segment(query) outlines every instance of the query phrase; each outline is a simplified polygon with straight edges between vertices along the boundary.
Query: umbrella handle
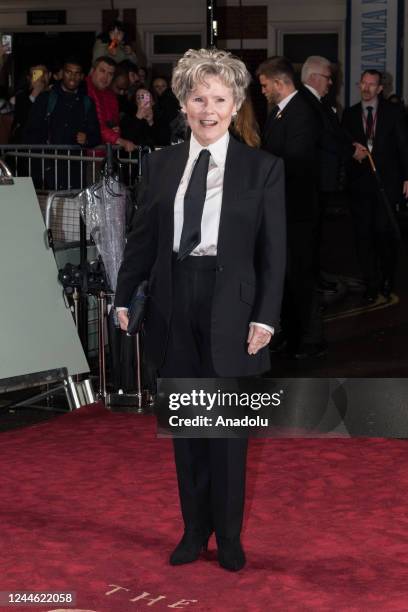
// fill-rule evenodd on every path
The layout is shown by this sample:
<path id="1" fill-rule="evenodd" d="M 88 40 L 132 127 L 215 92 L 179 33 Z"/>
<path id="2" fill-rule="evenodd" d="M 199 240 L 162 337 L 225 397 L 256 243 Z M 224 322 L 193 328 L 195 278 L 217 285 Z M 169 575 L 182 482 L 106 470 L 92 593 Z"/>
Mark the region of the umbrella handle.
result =
<path id="1" fill-rule="evenodd" d="M 370 152 L 368 151 L 367 150 L 367 155 L 371 168 L 374 174 L 375 173 L 377 172 L 375 164 L 372 156 Z"/>

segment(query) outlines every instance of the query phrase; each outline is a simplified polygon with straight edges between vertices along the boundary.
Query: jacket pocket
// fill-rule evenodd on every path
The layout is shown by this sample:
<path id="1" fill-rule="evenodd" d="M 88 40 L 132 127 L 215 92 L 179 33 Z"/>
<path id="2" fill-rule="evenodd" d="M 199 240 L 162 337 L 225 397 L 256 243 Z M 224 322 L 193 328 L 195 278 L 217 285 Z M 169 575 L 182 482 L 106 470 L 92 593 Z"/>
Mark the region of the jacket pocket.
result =
<path id="1" fill-rule="evenodd" d="M 241 282 L 240 285 L 240 300 L 252 306 L 254 304 L 255 300 L 255 294 L 256 290 L 254 286 L 245 282 Z"/>

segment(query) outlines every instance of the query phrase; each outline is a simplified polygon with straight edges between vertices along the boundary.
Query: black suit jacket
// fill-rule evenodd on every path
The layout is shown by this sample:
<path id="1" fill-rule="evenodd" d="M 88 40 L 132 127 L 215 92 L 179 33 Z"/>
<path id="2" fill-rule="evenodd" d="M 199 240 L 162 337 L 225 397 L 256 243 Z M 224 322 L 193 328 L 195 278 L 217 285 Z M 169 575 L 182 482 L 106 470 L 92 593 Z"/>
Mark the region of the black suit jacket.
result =
<path id="1" fill-rule="evenodd" d="M 279 321 L 285 266 L 285 234 L 284 177 L 282 161 L 266 153 L 243 145 L 231 137 L 226 158 L 221 215 L 218 240 L 216 281 L 212 307 L 211 340 L 214 368 L 219 376 L 242 376 L 259 374 L 269 368 L 269 353 L 267 347 L 253 357 L 246 354 L 249 321 L 261 322 L 276 327 Z M 188 159 L 189 141 L 148 155 L 144 176 L 143 201 L 128 239 L 118 279 L 115 303 L 118 307 L 128 305 L 133 290 L 143 279 L 149 279 L 150 300 L 145 325 L 147 358 L 158 370 L 163 363 L 172 309 L 172 264 L 174 221 L 174 199 Z"/>
<path id="2" fill-rule="evenodd" d="M 303 97 L 298 92 L 275 118 L 268 117 L 263 134 L 263 148 L 276 156 L 283 158 L 285 166 L 286 204 L 288 222 L 309 221 L 316 219 L 317 209 L 317 197 L 318 163 L 317 146 L 320 130 L 316 114 Z"/>
<path id="3" fill-rule="evenodd" d="M 326 100 L 319 101 L 317 97 L 306 87 L 302 85 L 299 92 L 309 104 L 315 113 L 319 123 L 318 151 L 317 152 L 318 158 L 319 180 L 318 187 L 320 192 L 334 192 L 338 190 L 339 184 L 339 178 L 341 165 L 352 158 L 355 148 L 352 143 L 352 139 L 346 131 L 342 129 L 337 115 Z"/>
<path id="4" fill-rule="evenodd" d="M 404 115 L 399 107 L 381 99 L 378 106 L 376 127 L 372 153 L 378 173 L 381 178 L 388 196 L 393 204 L 401 200 L 402 194 L 402 180 L 408 180 L 408 134 Z M 348 166 L 348 176 L 350 189 L 355 192 L 368 193 L 373 192 L 377 189 L 376 184 L 371 172 L 368 160 L 364 160 L 361 164 L 352 159 Z M 362 104 L 358 103 L 344 111 L 342 124 L 354 140 L 366 146 L 367 145 L 362 116 Z"/>

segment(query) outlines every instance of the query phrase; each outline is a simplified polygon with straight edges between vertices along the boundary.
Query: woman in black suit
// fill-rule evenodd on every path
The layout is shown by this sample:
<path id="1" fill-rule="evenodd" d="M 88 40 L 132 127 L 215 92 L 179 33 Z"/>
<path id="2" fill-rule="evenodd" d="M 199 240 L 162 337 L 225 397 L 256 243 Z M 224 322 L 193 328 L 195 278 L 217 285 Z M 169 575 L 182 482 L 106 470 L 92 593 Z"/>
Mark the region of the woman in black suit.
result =
<path id="1" fill-rule="evenodd" d="M 285 262 L 285 232 L 283 163 L 280 159 L 242 144 L 230 137 L 228 127 L 244 99 L 250 76 L 242 62 L 223 50 L 189 50 L 178 63 L 173 74 L 172 86 L 192 131 L 190 141 L 152 153 L 148 158 L 144 174 L 145 183 L 139 217 L 129 237 L 119 275 L 115 302 L 121 327 L 125 330 L 128 323 L 126 307 L 136 286 L 145 279 L 149 279 L 150 301 L 145 323 L 146 357 L 157 368 L 160 377 L 229 377 L 257 375 L 269 369 L 268 343 L 279 320 Z M 245 557 L 240 541 L 243 514 L 247 439 L 189 439 L 175 438 L 174 445 L 181 507 L 185 528 L 184 535 L 169 560 L 174 565 L 195 561 L 215 530 L 220 566 L 235 572 L 245 565 Z"/>

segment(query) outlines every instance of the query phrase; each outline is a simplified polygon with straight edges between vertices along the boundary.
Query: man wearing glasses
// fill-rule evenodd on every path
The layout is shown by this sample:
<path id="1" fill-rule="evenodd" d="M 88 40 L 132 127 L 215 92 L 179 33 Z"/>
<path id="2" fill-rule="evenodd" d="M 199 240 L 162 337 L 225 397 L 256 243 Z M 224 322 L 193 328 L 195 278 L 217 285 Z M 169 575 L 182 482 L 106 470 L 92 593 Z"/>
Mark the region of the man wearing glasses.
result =
<path id="1" fill-rule="evenodd" d="M 322 229 L 324 216 L 330 194 L 338 191 L 339 185 L 340 168 L 342 164 L 353 158 L 360 162 L 367 154 L 366 148 L 357 142 L 352 143 L 352 139 L 340 126 L 337 115 L 327 98 L 333 82 L 331 62 L 326 58 L 319 56 L 309 56 L 302 67 L 301 76 L 302 85 L 300 92 L 314 110 L 320 125 L 321 132 L 318 142 L 318 198 L 319 206 L 315 259 L 315 269 L 318 289 L 320 293 L 335 294 L 337 283 L 329 280 L 321 273 L 320 258 L 320 252 L 322 240 Z"/>

